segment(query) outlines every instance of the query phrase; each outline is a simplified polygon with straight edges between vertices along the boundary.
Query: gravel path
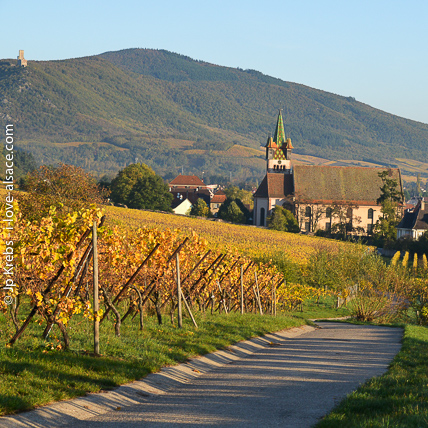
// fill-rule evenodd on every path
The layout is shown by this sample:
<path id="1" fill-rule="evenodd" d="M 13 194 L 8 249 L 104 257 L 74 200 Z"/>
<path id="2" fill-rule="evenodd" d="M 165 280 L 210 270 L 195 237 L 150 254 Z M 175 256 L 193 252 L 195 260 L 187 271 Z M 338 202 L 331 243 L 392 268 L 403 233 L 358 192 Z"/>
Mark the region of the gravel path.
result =
<path id="1" fill-rule="evenodd" d="M 166 369 L 159 373 L 106 394 L 91 394 L 87 397 L 49 406 L 11 418 L 0 418 L 0 427 L 58 427 L 62 426 L 95 428 L 132 427 L 192 427 L 207 426 L 230 427 L 311 427 L 348 394 L 369 378 L 383 374 L 394 356 L 401 347 L 402 329 L 329 322 L 318 322 L 319 329 L 309 327 L 297 328 L 240 343 L 226 350 L 193 360 L 188 363 Z"/>

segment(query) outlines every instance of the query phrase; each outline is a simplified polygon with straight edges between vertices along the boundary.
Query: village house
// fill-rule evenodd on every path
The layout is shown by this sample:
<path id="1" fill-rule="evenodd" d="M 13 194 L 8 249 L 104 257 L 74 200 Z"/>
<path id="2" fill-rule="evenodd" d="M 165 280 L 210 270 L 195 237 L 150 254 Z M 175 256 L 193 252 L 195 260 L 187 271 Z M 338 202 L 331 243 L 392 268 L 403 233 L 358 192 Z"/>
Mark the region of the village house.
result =
<path id="1" fill-rule="evenodd" d="M 222 204 L 226 201 L 227 197 L 224 191 L 220 189 L 216 192 L 215 192 L 210 201 L 210 210 L 213 215 L 216 216 Z"/>
<path id="2" fill-rule="evenodd" d="M 420 199 L 414 208 L 406 209 L 405 213 L 403 218 L 397 226 L 397 239 L 405 239 L 418 240 L 428 229 L 428 198 L 425 197 Z"/>
<path id="3" fill-rule="evenodd" d="M 356 234 L 370 234 L 374 226 L 381 215 L 380 206 L 376 202 L 381 193 L 382 181 L 378 174 L 386 169 L 379 168 L 303 165 L 293 165 L 291 158 L 291 152 L 293 148 L 290 138 L 285 137 L 284 127 L 281 112 L 279 112 L 276 128 L 273 137 L 269 136 L 266 146 L 267 173 L 254 195 L 254 211 L 253 216 L 254 224 L 258 226 L 266 226 L 268 218 L 276 205 L 280 205 L 290 210 L 295 216 L 302 231 L 309 233 L 319 230 L 330 231 L 332 227 L 340 225 L 346 228 L 347 233 Z M 401 192 L 402 186 L 400 171 L 396 168 L 388 168 L 389 176 L 396 180 Z"/>
<path id="4" fill-rule="evenodd" d="M 212 193 L 205 183 L 195 175 L 179 175 L 169 183 L 169 190 L 173 195 L 172 208 L 174 209 L 187 199 L 193 206 L 199 198 L 204 200 L 207 204 L 209 206 Z"/>
<path id="5" fill-rule="evenodd" d="M 217 190 L 215 193 L 213 186 L 207 186 L 201 179 L 194 175 L 179 175 L 169 183 L 169 190 L 173 195 L 172 208 L 175 213 L 180 214 L 187 214 L 198 199 L 203 199 L 206 203 L 213 215 L 216 215 L 220 207 L 226 201 L 226 194 L 221 190 Z"/>

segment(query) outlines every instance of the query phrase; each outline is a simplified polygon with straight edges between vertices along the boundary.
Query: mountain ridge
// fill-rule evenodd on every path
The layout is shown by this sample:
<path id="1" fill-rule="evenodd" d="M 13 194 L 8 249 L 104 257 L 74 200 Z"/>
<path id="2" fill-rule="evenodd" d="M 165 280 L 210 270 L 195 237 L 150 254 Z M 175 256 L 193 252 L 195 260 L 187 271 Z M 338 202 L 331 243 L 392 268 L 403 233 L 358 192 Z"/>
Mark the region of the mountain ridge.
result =
<path id="1" fill-rule="evenodd" d="M 40 164 L 68 160 L 98 174 L 111 174 L 138 158 L 163 174 L 185 168 L 198 174 L 202 171 L 218 174 L 232 172 L 239 178 L 261 177 L 264 171 L 262 155 L 255 164 L 245 157 L 228 159 L 219 155 L 234 145 L 241 145 L 258 150 L 264 144 L 269 131 L 273 132 L 278 107 L 282 107 L 286 130 L 298 154 L 316 156 L 332 160 L 349 159 L 394 165 L 396 157 L 428 162 L 428 125 L 387 113 L 353 99 L 268 76 L 256 71 L 220 66 L 163 50 L 125 49 L 82 58 L 53 61 L 28 61 L 28 68 L 18 68 L 15 60 L 0 60 L 0 116 L 4 123 L 11 120 L 16 124 L 18 145 L 32 152 Z M 203 156 L 186 151 L 205 151 Z M 81 143 L 72 147 L 64 143 Z"/>

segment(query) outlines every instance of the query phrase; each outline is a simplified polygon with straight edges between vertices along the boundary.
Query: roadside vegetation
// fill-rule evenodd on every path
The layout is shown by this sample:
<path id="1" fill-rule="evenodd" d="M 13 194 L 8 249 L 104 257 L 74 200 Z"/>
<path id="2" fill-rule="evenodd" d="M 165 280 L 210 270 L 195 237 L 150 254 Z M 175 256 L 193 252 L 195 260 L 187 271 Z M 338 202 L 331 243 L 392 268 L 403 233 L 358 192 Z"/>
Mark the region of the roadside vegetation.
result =
<path id="1" fill-rule="evenodd" d="M 385 375 L 371 379 L 351 394 L 337 407 L 332 412 L 316 425 L 316 428 L 374 428 L 395 427 L 418 428 L 428 426 L 428 328 L 422 326 L 406 325 L 401 350 L 394 359 Z"/>

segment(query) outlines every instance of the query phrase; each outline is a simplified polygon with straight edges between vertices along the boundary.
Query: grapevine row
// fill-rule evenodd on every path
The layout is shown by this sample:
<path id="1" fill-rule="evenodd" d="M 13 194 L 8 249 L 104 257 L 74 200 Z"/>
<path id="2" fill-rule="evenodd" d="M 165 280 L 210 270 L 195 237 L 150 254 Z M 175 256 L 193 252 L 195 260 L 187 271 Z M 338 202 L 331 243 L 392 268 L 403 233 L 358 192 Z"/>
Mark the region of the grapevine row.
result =
<path id="1" fill-rule="evenodd" d="M 226 246 L 220 249 L 212 245 L 195 233 L 185 237 L 179 229 L 140 228 L 135 230 L 103 226 L 101 210 L 95 207 L 59 216 L 53 207 L 47 217 L 32 223 L 24 221 L 16 204 L 15 209 L 15 225 L 13 233 L 15 269 L 13 275 L 15 304 L 8 307 L 2 299 L 0 310 L 9 316 L 15 325 L 16 333 L 10 340 L 10 346 L 23 334 L 27 326 L 36 315 L 39 323 L 44 327 L 43 336 L 47 338 L 53 325 L 57 325 L 62 333 L 66 348 L 71 344 L 67 327 L 72 316 L 80 314 L 89 319 L 96 317 L 102 322 L 108 317 L 113 316 L 116 335 L 120 335 L 121 324 L 129 319 L 134 319 L 139 313 L 140 329 L 144 325 L 143 314 L 147 306 L 153 307 L 161 324 L 163 313 L 168 310 L 173 321 L 177 305 L 177 276 L 180 275 L 182 294 L 190 316 L 193 310 L 217 312 L 250 311 L 275 314 L 277 304 L 284 308 L 298 305 L 309 294 L 318 290 L 286 283 L 282 275 L 274 265 L 258 263 Z M 99 284 L 103 308 L 95 314 L 93 310 L 93 276 L 91 226 L 94 221 L 98 222 L 99 231 L 98 244 Z M 24 299 L 30 300 L 31 308 L 29 314 L 21 314 Z M 24 322 L 18 322 L 24 316 Z"/>

